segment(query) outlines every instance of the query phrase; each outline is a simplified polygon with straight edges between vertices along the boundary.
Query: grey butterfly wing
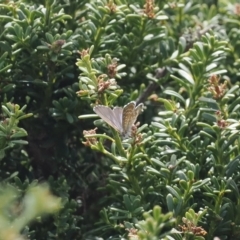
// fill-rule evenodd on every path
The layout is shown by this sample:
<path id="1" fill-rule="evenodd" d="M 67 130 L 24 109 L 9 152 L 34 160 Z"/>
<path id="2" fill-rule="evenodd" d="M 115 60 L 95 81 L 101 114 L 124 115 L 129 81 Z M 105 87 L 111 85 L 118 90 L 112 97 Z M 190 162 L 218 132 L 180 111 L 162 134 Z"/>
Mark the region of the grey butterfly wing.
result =
<path id="1" fill-rule="evenodd" d="M 122 122 L 123 108 L 121 107 L 114 107 L 113 110 L 115 121 L 116 122 L 114 122 L 117 127 L 120 131 L 119 131 L 121 134 L 122 130 Z"/>
<path id="2" fill-rule="evenodd" d="M 124 106 L 123 111 L 122 122 L 123 132 L 123 136 L 130 136 L 131 134 L 132 126 L 136 121 L 138 116 L 142 110 L 143 109 L 143 105 L 142 103 L 140 104 L 136 107 L 136 102 L 132 101 L 131 102 Z"/>
<path id="3" fill-rule="evenodd" d="M 110 108 L 106 106 L 98 105 L 93 108 L 94 112 L 100 117 L 108 124 L 116 130 L 120 132 L 121 132 L 122 127 L 120 126 L 119 125 L 119 120 L 117 118 L 117 113 L 121 111 L 119 110 L 115 110 L 115 111 Z"/>
<path id="4" fill-rule="evenodd" d="M 145 104 L 141 103 L 140 104 L 136 106 L 135 111 L 136 118 L 134 123 L 135 123 L 139 114 L 143 111 L 144 105 Z"/>

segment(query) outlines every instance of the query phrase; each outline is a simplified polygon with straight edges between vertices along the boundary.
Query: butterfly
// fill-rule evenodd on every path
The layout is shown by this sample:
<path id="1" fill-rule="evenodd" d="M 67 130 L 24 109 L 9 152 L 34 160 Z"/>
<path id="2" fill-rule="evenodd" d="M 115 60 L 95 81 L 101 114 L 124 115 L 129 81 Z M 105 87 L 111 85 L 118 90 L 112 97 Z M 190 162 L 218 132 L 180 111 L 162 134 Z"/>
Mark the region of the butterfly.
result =
<path id="1" fill-rule="evenodd" d="M 124 138 L 132 136 L 131 135 L 132 125 L 136 122 L 138 115 L 142 112 L 143 108 L 144 105 L 142 103 L 136 106 L 136 102 L 135 101 L 131 101 L 122 108 L 123 107 L 115 107 L 112 109 L 109 107 L 101 105 L 98 105 L 93 108 L 94 112 L 100 117 L 108 124 L 121 134 Z"/>

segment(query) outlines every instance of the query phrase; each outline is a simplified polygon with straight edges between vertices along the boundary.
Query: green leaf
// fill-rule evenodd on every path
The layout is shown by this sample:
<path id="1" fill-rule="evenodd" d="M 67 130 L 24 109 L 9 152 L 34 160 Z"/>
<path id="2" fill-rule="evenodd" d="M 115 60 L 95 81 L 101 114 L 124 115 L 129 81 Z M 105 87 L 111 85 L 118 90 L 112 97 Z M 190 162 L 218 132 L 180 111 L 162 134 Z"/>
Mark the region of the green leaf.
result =
<path id="1" fill-rule="evenodd" d="M 181 199 L 181 197 L 178 193 L 174 188 L 170 186 L 166 186 L 166 187 L 170 193 L 174 196 L 179 200 Z"/>
<path id="2" fill-rule="evenodd" d="M 183 103 L 185 104 L 185 99 L 178 93 L 174 91 L 170 90 L 165 90 L 164 93 L 168 95 L 173 96 L 175 97 Z"/>

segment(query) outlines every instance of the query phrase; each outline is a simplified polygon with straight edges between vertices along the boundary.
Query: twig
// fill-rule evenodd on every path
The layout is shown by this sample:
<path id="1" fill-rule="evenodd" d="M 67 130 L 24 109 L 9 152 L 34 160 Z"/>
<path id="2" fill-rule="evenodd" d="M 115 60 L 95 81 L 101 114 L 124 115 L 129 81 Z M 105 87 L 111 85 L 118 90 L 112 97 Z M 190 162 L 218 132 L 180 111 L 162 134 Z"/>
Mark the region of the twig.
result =
<path id="1" fill-rule="evenodd" d="M 146 89 L 138 98 L 136 101 L 137 105 L 140 103 L 142 103 L 146 101 L 149 96 L 150 96 L 152 92 L 156 90 L 159 86 L 157 82 L 151 82 Z M 158 79 L 160 79 L 166 76 L 167 72 L 166 68 L 158 68 L 156 71 L 155 77 Z"/>

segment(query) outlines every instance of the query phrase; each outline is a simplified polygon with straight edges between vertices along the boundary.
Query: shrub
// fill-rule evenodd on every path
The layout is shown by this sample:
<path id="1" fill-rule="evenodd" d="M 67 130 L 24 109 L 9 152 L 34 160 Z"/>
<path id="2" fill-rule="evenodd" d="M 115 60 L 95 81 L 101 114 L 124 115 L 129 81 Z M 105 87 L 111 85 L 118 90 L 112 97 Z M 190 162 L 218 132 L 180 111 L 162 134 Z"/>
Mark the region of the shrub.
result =
<path id="1" fill-rule="evenodd" d="M 1 59 L 0 63 L 1 79 L 0 83 L 2 112 L 0 147 L 2 193 L 1 224 L 7 228 L 16 227 L 13 235 L 7 231 L 7 235 L 1 231 L 2 239 L 14 239 L 26 236 L 30 239 L 211 239 L 215 237 L 222 239 L 236 239 L 239 234 L 239 129 L 238 114 L 240 94 L 238 80 L 238 43 L 239 5 L 222 2 L 189 1 L 185 4 L 160 1 L 79 1 L 48 0 L 39 2 L 25 1 L 0 3 L 1 32 L 0 41 Z M 124 140 L 118 132 L 120 127 L 112 128 L 101 120 L 94 121 L 93 106 L 106 105 L 105 112 L 111 115 L 113 106 L 123 106 L 135 100 L 137 105 L 144 102 L 145 109 L 138 119 L 140 123 L 133 127 L 132 136 Z M 42 201 L 48 205 L 55 201 L 55 205 L 49 209 L 41 208 Z M 59 198 L 51 196 L 47 186 L 41 182 L 46 182 L 53 193 L 61 198 L 61 210 Z M 35 205 L 28 201 L 29 194 L 41 205 Z M 20 226 L 14 225 L 23 215 L 25 219 Z M 40 218 L 44 213 L 55 213 L 54 215 Z M 133 114 L 132 120 L 140 113 L 138 108 Z M 103 120 L 110 120 L 102 114 Z"/>

